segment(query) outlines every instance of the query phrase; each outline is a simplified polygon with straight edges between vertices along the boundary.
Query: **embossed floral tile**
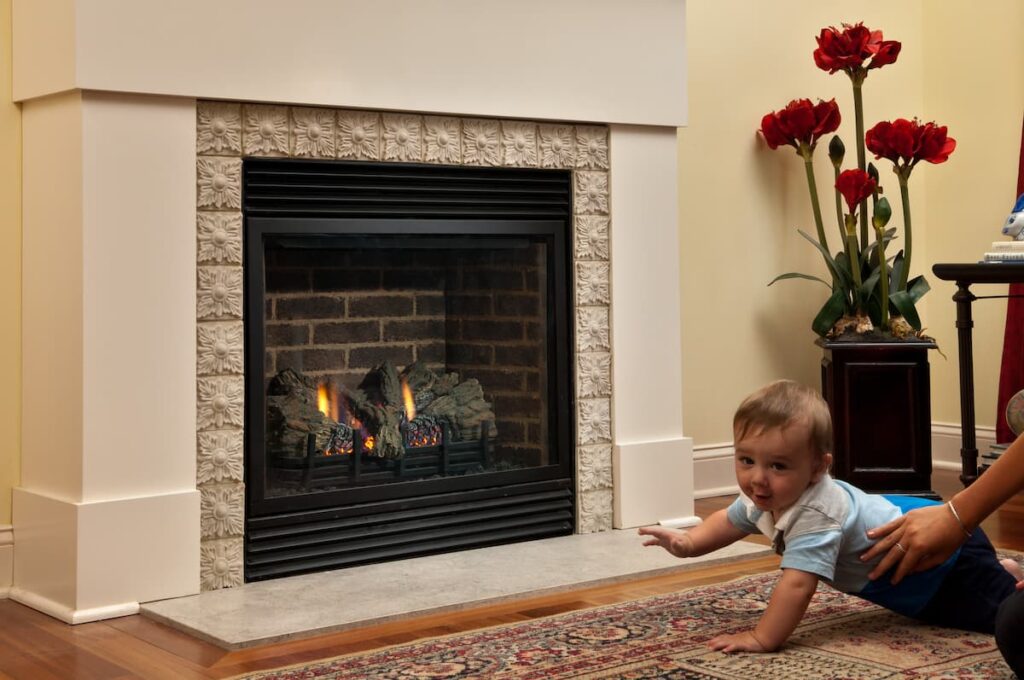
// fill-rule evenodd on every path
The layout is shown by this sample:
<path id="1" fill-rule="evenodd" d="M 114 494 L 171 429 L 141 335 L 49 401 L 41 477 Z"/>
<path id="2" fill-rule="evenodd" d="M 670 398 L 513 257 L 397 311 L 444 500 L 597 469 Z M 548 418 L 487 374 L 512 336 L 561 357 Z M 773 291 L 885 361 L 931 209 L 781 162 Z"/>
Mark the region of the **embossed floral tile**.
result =
<path id="1" fill-rule="evenodd" d="M 612 505 L 610 405 L 612 396 L 610 331 L 609 170 L 608 129 L 602 126 L 565 124 L 268 104 L 200 101 L 197 106 L 196 168 L 197 300 L 197 483 L 202 495 L 201 581 L 204 591 L 242 583 L 242 537 L 244 530 L 243 440 L 244 424 L 244 353 L 241 185 L 242 156 L 281 157 L 566 169 L 574 173 L 573 243 L 577 334 L 577 397 L 579 532 L 611 529 Z"/>

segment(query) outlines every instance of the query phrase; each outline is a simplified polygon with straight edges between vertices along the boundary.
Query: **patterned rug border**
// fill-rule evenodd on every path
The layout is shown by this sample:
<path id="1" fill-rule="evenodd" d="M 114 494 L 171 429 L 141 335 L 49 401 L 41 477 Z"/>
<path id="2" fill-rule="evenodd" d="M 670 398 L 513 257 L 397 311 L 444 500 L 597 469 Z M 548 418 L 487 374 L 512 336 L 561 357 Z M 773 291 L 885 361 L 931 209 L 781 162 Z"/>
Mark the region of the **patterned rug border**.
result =
<path id="1" fill-rule="evenodd" d="M 620 602 L 541 616 L 524 621 L 497 624 L 454 633 L 419 638 L 412 641 L 301 662 L 260 670 L 247 671 L 227 678 L 224 680 L 257 680 L 312 666 L 322 666 L 350 659 L 372 655 L 391 654 L 404 650 L 427 646 L 467 636 L 490 633 L 577 615 L 590 614 L 596 615 L 600 612 L 628 606 L 635 608 L 652 602 L 675 598 L 683 594 L 700 590 L 726 587 L 730 584 L 757 579 L 777 570 L 771 567 L 764 570 L 720 581 L 695 585 L 673 591 Z M 836 621 L 829 617 L 821 620 L 802 622 L 793 637 L 801 632 L 808 633 L 834 625 Z M 820 650 L 797 643 L 792 646 L 801 648 L 801 653 L 809 657 L 819 657 L 824 661 L 830 658 Z M 1010 557 L 1024 562 L 1024 552 L 996 547 L 999 557 Z M 864 602 L 864 608 L 845 614 L 846 618 L 861 616 L 874 610 L 885 611 L 874 605 Z M 833 649 L 828 652 L 840 658 L 846 657 L 864 664 L 866 659 Z M 771 552 L 767 550 L 744 557 L 744 561 L 765 557 Z M 952 659 L 938 665 L 952 667 L 959 659 Z"/>

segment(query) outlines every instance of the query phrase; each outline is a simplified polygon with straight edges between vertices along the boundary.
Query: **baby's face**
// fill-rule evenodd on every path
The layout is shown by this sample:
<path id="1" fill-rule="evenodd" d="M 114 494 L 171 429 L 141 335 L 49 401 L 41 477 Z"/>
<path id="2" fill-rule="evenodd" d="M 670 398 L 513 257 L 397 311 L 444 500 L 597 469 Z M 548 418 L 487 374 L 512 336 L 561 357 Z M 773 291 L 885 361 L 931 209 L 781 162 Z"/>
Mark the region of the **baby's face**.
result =
<path id="1" fill-rule="evenodd" d="M 772 513 L 776 517 L 795 503 L 803 492 L 813 483 L 819 480 L 827 469 L 828 457 L 820 454 L 811 447 L 809 426 L 803 423 L 793 423 L 786 426 L 765 429 L 754 427 L 748 429 L 743 438 L 735 443 L 735 465 L 737 481 L 744 494 L 751 498 L 758 509 Z"/>

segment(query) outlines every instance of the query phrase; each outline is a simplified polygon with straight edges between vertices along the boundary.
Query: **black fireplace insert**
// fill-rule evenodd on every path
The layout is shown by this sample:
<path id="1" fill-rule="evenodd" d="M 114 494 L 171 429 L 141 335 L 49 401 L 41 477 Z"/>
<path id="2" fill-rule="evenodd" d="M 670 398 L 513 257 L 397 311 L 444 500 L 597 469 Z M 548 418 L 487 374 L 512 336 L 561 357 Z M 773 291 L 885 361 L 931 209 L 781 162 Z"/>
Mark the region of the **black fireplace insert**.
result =
<path id="1" fill-rule="evenodd" d="M 276 159 L 246 159 L 243 164 L 246 316 L 246 499 L 245 576 L 247 581 L 571 533 L 574 525 L 574 426 L 570 265 L 571 177 L 568 171 Z"/>

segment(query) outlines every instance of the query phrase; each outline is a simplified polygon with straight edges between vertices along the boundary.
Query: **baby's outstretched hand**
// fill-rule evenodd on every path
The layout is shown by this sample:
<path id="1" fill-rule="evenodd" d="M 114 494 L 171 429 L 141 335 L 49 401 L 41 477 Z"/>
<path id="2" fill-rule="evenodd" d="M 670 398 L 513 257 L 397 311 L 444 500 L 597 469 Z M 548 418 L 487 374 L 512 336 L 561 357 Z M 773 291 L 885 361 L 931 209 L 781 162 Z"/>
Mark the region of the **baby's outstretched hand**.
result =
<path id="1" fill-rule="evenodd" d="M 675 556 L 682 558 L 691 556 L 693 552 L 693 543 L 687 532 L 655 525 L 646 527 L 641 527 L 637 530 L 639 535 L 651 537 L 644 541 L 643 546 L 660 546 Z"/>
<path id="2" fill-rule="evenodd" d="M 743 651 L 763 653 L 769 651 L 764 648 L 751 631 L 740 632 L 742 633 L 730 634 L 725 634 L 717 636 L 708 642 L 708 647 L 713 650 L 720 651 L 727 653 Z"/>

